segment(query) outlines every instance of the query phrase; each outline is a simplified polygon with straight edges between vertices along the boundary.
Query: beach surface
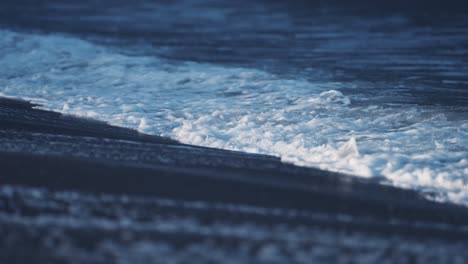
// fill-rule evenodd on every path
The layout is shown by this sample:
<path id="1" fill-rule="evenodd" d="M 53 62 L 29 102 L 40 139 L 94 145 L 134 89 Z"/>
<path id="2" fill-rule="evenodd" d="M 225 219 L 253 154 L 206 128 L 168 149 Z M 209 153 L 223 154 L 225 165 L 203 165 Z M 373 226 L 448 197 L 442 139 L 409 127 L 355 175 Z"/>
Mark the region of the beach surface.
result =
<path id="1" fill-rule="evenodd" d="M 44 110 L 26 101 L 0 97 L 0 165 L 2 169 L 0 177 L 0 263 L 83 263 L 158 263 L 162 262 L 183 263 L 231 262 L 236 263 L 307 263 L 311 261 L 375 263 L 395 262 L 404 263 L 425 263 L 429 260 L 448 263 L 463 263 L 467 258 L 468 210 L 465 206 L 429 201 L 428 195 L 385 185 L 374 180 L 283 163 L 276 157 L 187 145 L 167 138 L 142 134 L 134 130 L 112 126 L 102 122 Z"/>

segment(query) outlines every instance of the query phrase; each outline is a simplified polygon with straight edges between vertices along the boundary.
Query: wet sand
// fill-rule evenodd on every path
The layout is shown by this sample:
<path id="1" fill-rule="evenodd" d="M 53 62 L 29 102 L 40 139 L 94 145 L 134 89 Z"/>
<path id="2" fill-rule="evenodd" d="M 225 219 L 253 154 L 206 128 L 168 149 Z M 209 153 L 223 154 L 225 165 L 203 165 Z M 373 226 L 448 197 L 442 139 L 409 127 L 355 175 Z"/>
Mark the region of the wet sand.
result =
<path id="1" fill-rule="evenodd" d="M 233 261 L 269 263 L 268 259 L 301 262 L 299 256 L 326 261 L 347 259 L 362 262 L 372 255 L 371 261 L 394 260 L 423 262 L 428 257 L 437 257 L 450 262 L 466 259 L 467 255 L 461 248 L 465 247 L 468 234 L 468 208 L 456 205 L 429 201 L 417 192 L 383 185 L 376 181 L 310 168 L 299 167 L 283 163 L 275 157 L 185 145 L 170 139 L 142 134 L 130 129 L 115 127 L 102 122 L 41 110 L 28 102 L 4 98 L 0 98 L 0 220 L 0 260 L 9 263 L 21 263 L 39 259 L 52 263 L 73 262 L 88 259 L 93 263 L 134 262 L 146 256 L 150 263 L 160 263 L 153 257 L 162 256 L 171 258 L 177 263 L 193 259 L 203 262 L 229 259 Z M 195 245 L 199 246 L 196 257 L 190 255 Z M 428 250 L 437 246 L 438 251 Z"/>

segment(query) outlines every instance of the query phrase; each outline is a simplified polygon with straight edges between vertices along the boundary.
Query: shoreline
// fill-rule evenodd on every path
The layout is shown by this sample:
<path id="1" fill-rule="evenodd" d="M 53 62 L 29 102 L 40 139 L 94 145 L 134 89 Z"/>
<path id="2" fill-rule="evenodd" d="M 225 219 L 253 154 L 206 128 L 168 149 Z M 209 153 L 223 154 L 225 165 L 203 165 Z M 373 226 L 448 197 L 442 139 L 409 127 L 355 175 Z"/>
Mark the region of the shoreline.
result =
<path id="1" fill-rule="evenodd" d="M 464 238 L 468 237 L 468 208 L 459 205 L 428 201 L 419 192 L 383 185 L 371 180 L 312 168 L 306 168 L 284 163 L 275 157 L 186 145 L 170 139 L 142 134 L 134 130 L 111 126 L 103 122 L 75 117 L 38 109 L 26 101 L 4 98 L 0 98 L 0 165 L 2 169 L 0 195 L 0 222 L 11 228 L 0 229 L 0 233 L 16 237 L 22 244 L 30 238 L 26 229 L 38 230 L 45 227 L 29 227 L 14 219 L 31 220 L 29 216 L 33 210 L 34 217 L 49 216 L 50 212 L 43 206 L 28 204 L 26 197 L 35 192 L 47 194 L 38 198 L 44 202 L 64 192 L 72 192 L 81 197 L 92 196 L 99 205 L 101 194 L 113 197 L 127 197 L 136 204 L 128 210 L 136 210 L 137 214 L 158 214 L 159 211 L 149 212 L 140 205 L 137 199 L 166 199 L 184 204 L 204 204 L 205 209 L 190 209 L 174 206 L 170 214 L 187 215 L 211 222 L 221 221 L 236 223 L 246 221 L 261 225 L 279 226 L 283 225 L 332 230 L 336 232 L 357 232 L 379 237 L 396 236 L 408 239 L 436 239 L 464 243 Z M 225 212 L 229 206 L 236 208 L 254 208 L 249 213 L 236 209 L 234 214 Z M 14 248 L 4 251 L 8 259 L 16 254 Z M 44 247 L 41 243 L 30 242 L 29 246 L 36 249 Z M 107 209 L 95 207 L 96 214 L 104 213 Z M 168 243 L 182 243 L 178 239 L 171 237 Z M 255 211 L 268 212 L 263 216 Z M 214 229 L 214 225 L 208 225 L 208 230 Z M 94 238 L 85 238 L 90 244 Z M 14 210 L 9 204 L 17 204 Z M 0 245 L 8 242 L 3 238 Z M 77 204 L 85 203 L 79 198 Z M 64 211 L 61 216 L 71 214 Z"/>
<path id="2" fill-rule="evenodd" d="M 183 181 L 191 182 L 206 181 L 205 185 L 217 187 L 219 194 L 193 194 L 193 199 L 208 197 L 214 201 L 223 197 L 223 192 L 238 184 L 239 188 L 268 189 L 264 194 L 279 204 L 283 202 L 292 208 L 314 210 L 314 207 L 295 201 L 294 196 L 282 196 L 278 199 L 274 197 L 278 194 L 291 192 L 323 198 L 331 196 L 330 201 L 343 199 L 342 205 L 357 203 L 366 204 L 370 199 L 380 206 L 396 208 L 404 211 L 406 206 L 411 209 L 426 208 L 430 211 L 435 208 L 444 208 L 460 210 L 468 217 L 468 208 L 459 205 L 429 201 L 416 191 L 382 185 L 372 180 L 313 168 L 301 167 L 282 162 L 277 157 L 187 145 L 167 138 L 143 134 L 131 129 L 112 126 L 104 122 L 36 109 L 30 102 L 12 99 L 0 98 L 0 130 L 2 149 L 0 153 L 3 168 L 10 168 L 8 177 L 3 177 L 3 183 L 22 184 L 57 189 L 86 190 L 115 193 L 161 196 L 161 194 L 137 182 L 133 185 L 108 185 L 105 181 L 100 184 L 98 178 L 93 186 L 79 183 L 78 175 L 93 177 L 99 171 L 103 176 L 128 181 L 132 172 L 142 171 L 142 175 L 148 174 L 150 179 L 163 184 L 172 180 L 169 176 L 163 179 L 160 175 L 172 175 L 173 179 L 181 180 L 180 188 L 184 187 Z M 56 160 L 78 168 L 82 165 L 90 174 L 72 171 L 77 178 L 69 177 L 70 182 L 54 181 L 62 177 L 56 167 Z M 244 192 L 237 197 L 227 198 L 227 201 L 237 203 L 238 199 L 269 206 L 269 200 L 256 197 L 254 190 Z M 29 167 L 19 167 L 21 161 L 49 172 L 42 175 L 50 180 L 43 182 L 38 179 L 32 179 L 33 170 Z M 177 190 L 176 183 L 167 189 L 168 194 Z M 252 195 L 251 200 L 242 197 Z M 380 212 L 396 211 L 384 209 Z M 120 177 L 111 175 L 116 172 Z M 191 190 L 184 190 L 188 195 Z M 128 170 L 124 174 L 120 170 Z"/>

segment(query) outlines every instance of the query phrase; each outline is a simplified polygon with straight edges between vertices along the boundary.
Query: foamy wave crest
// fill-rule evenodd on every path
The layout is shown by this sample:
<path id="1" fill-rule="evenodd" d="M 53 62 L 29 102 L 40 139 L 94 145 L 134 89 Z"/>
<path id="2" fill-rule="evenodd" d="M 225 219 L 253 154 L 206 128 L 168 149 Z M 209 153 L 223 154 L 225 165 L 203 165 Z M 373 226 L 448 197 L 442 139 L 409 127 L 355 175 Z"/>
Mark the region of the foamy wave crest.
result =
<path id="1" fill-rule="evenodd" d="M 236 68 L 189 62 L 173 62 L 151 57 L 135 57 L 123 55 L 118 51 L 73 38 L 56 35 L 39 35 L 0 31 L 0 93 L 5 96 L 26 97 L 43 104 L 45 108 L 72 114 L 96 118 L 118 125 L 135 128 L 143 132 L 169 136 L 186 143 L 221 148 L 276 155 L 288 162 L 348 173 L 366 177 L 378 177 L 389 180 L 396 185 L 439 194 L 439 199 L 468 204 L 467 178 L 468 172 L 468 124 L 465 119 L 451 118 L 435 108 L 407 105 L 398 106 L 354 104 L 354 99 L 339 92 L 347 83 L 312 82 L 300 79 L 286 79 L 256 69 Z"/>
<path id="2" fill-rule="evenodd" d="M 280 108 L 272 108 L 267 111 L 256 111 L 242 108 L 218 110 L 209 115 L 186 119 L 181 125 L 173 130 L 174 137 L 184 142 L 192 144 L 258 153 L 277 155 L 285 161 L 308 166 L 312 166 L 370 177 L 372 173 L 367 166 L 358 163 L 360 156 L 355 137 L 350 135 L 350 131 L 344 131 L 339 128 L 335 127 L 333 123 L 323 124 L 320 117 L 324 111 L 335 111 L 350 104 L 350 99 L 338 91 L 332 90 L 320 93 L 316 97 L 306 98 L 298 98 Z M 326 131 L 330 134 L 335 134 L 333 138 L 327 137 Z M 318 128 L 322 129 L 322 133 L 316 133 Z"/>

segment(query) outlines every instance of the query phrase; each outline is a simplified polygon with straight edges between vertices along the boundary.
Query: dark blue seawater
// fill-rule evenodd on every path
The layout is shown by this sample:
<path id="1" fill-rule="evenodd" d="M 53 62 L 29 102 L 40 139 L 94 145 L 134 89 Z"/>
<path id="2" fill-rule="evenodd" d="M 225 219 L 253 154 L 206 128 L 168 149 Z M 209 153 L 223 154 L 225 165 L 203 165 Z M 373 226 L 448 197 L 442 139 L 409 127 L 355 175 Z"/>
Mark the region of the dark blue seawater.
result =
<path id="1" fill-rule="evenodd" d="M 119 125 L 136 128 L 144 132 L 172 137 L 185 143 L 275 155 L 288 162 L 381 179 L 391 184 L 440 194 L 438 199 L 468 204 L 468 7 L 461 1 L 450 1 L 442 4 L 434 1 L 345 1 L 319 1 L 312 3 L 308 1 L 189 1 L 1 1 L 0 6 L 0 90 L 2 95 L 26 98 L 42 103 L 45 108 L 100 119 Z"/>

